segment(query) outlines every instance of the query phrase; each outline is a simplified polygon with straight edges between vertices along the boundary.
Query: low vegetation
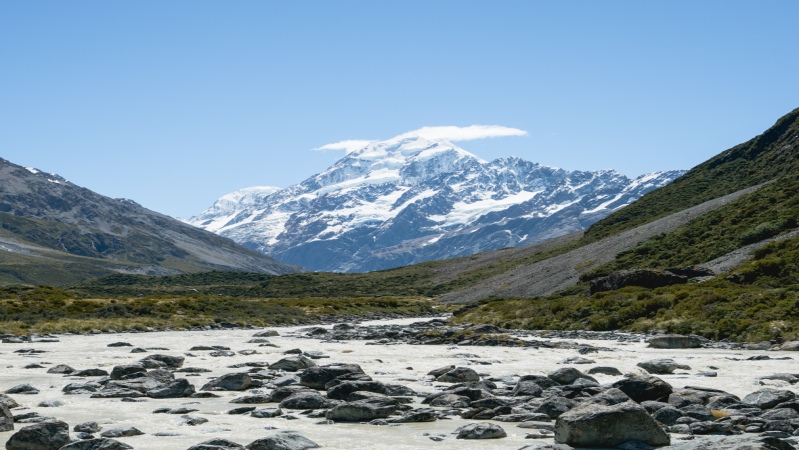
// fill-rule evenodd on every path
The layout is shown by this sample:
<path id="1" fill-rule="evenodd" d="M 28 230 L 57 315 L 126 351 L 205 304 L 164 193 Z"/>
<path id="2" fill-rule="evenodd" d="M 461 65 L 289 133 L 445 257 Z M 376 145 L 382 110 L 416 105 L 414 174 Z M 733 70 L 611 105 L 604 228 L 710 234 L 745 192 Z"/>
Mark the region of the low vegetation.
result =
<path id="1" fill-rule="evenodd" d="M 275 298 L 269 299 L 214 297 L 196 294 L 181 296 L 161 296 L 134 298 L 85 298 L 74 292 L 58 288 L 43 286 L 18 286 L 0 289 L 0 333 L 16 334 L 58 332 L 86 332 L 92 330 L 114 330 L 118 331 L 173 328 L 183 329 L 227 322 L 241 326 L 248 325 L 263 326 L 310 323 L 329 320 L 388 315 L 395 316 L 414 316 L 447 311 L 429 299 L 384 297 L 376 298 Z"/>

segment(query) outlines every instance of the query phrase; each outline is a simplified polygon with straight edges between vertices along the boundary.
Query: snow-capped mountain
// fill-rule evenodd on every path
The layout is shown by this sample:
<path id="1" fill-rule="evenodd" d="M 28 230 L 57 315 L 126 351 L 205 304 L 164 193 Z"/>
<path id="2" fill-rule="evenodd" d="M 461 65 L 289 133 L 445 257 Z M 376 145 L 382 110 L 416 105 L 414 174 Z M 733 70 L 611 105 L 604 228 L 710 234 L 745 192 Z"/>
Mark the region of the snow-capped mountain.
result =
<path id="1" fill-rule="evenodd" d="M 328 169 L 296 185 L 273 192 L 271 188 L 251 188 L 229 194 L 217 201 L 212 208 L 188 220 L 191 224 L 220 234 L 248 247 L 261 251 L 284 262 L 301 266 L 311 270 L 357 272 L 390 268 L 428 260 L 464 256 L 482 251 L 530 244 L 582 229 L 631 202 L 647 192 L 664 185 L 681 175 L 683 171 L 658 172 L 631 179 L 612 170 L 592 172 L 568 171 L 514 158 L 504 158 L 487 162 L 444 139 L 432 139 L 406 134 L 385 141 L 373 142 L 347 155 Z"/>

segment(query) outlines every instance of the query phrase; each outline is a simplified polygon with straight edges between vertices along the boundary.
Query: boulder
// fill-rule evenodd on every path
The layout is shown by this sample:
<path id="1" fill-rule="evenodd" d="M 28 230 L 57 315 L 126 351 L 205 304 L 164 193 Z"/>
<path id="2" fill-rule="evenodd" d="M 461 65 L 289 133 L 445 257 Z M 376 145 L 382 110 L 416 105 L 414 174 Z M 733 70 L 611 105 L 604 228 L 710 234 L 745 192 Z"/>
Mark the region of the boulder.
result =
<path id="1" fill-rule="evenodd" d="M 649 400 L 656 400 L 667 399 L 673 390 L 671 385 L 659 378 L 650 376 L 646 377 L 630 376 L 613 383 L 612 387 L 617 388 L 626 394 L 633 400 L 639 403 Z"/>
<path id="2" fill-rule="evenodd" d="M 225 374 L 210 381 L 201 387 L 200 391 L 242 391 L 247 389 L 252 383 L 251 377 L 246 373 L 232 373 L 228 374 Z"/>
<path id="3" fill-rule="evenodd" d="M 648 346 L 653 348 L 668 349 L 700 348 L 702 344 L 707 340 L 697 336 L 675 335 L 661 335 L 652 337 L 648 341 Z"/>
<path id="4" fill-rule="evenodd" d="M 115 366 L 110 373 L 109 378 L 113 380 L 117 380 L 121 379 L 125 376 L 135 373 L 145 373 L 147 369 L 141 364 L 131 364 L 125 365 Z"/>
<path id="5" fill-rule="evenodd" d="M 381 419 L 386 418 L 397 411 L 396 401 L 392 399 L 386 399 L 372 398 L 349 403 L 338 404 L 326 413 L 327 420 L 353 422 L 370 421 L 376 419 Z"/>
<path id="6" fill-rule="evenodd" d="M 91 369 L 87 369 L 75 371 L 69 374 L 73 376 L 84 377 L 100 377 L 107 376 L 110 374 L 105 370 L 97 368 L 93 368 Z"/>
<path id="7" fill-rule="evenodd" d="M 299 375 L 300 384 L 318 390 L 326 390 L 325 385 L 329 382 L 342 376 L 355 373 L 364 374 L 360 366 L 356 364 L 333 364 L 319 367 L 312 367 L 305 370 Z"/>
<path id="8" fill-rule="evenodd" d="M 29 384 L 25 383 L 26 384 L 20 384 L 6 390 L 5 393 L 8 394 L 23 394 L 30 395 L 39 393 L 39 390 Z"/>
<path id="9" fill-rule="evenodd" d="M 303 450 L 311 448 L 318 448 L 319 445 L 296 432 L 292 431 L 282 431 L 270 436 L 254 441 L 245 447 L 248 450 Z"/>
<path id="10" fill-rule="evenodd" d="M 461 383 L 475 381 L 480 381 L 480 378 L 476 371 L 470 368 L 462 367 L 457 367 L 437 377 L 435 381 L 450 383 Z"/>
<path id="11" fill-rule="evenodd" d="M 19 405 L 14 399 L 4 394 L 0 394 L 0 405 L 2 405 L 10 409 L 18 407 Z"/>
<path id="12" fill-rule="evenodd" d="M 158 354 L 153 354 L 144 358 L 139 362 L 145 367 L 149 369 L 165 368 L 176 369 L 182 367 L 186 357 L 180 356 L 174 356 Z"/>
<path id="13" fill-rule="evenodd" d="M 327 390 L 327 395 L 328 399 L 346 400 L 352 392 L 361 391 L 373 392 L 383 394 L 387 394 L 387 388 L 385 384 L 377 381 L 345 381 Z"/>
<path id="14" fill-rule="evenodd" d="M 265 402 L 255 402 L 260 403 L 280 402 L 285 399 L 298 392 L 314 392 L 309 388 L 305 386 L 297 385 L 290 385 L 286 386 L 279 387 L 273 390 L 269 396 L 269 401 Z"/>
<path id="15" fill-rule="evenodd" d="M 438 377 L 450 371 L 455 369 L 455 365 L 449 365 L 434 369 L 428 372 L 428 375 L 430 375 L 437 378 Z"/>
<path id="16" fill-rule="evenodd" d="M 4 405 L 0 404 L 0 432 L 10 431 L 14 430 L 14 420 L 13 415 L 9 409 L 9 408 Z"/>
<path id="17" fill-rule="evenodd" d="M 27 426 L 22 428 L 10 437 L 5 446 L 6 450 L 57 450 L 70 443 L 69 430 L 67 423 L 59 420 L 47 420 L 42 422 Z"/>
<path id="18" fill-rule="evenodd" d="M 457 439 L 492 439 L 505 438 L 507 435 L 505 431 L 498 425 L 486 422 L 474 423 L 466 425 L 456 429 Z"/>
<path id="19" fill-rule="evenodd" d="M 92 439 L 77 441 L 60 448 L 60 450 L 122 450 L 133 449 L 133 447 L 114 439 L 104 438 L 96 438 Z"/>
<path id="20" fill-rule="evenodd" d="M 229 440 L 220 438 L 216 438 L 191 446 L 186 450 L 244 450 L 244 446 L 241 445 Z"/>
<path id="21" fill-rule="evenodd" d="M 108 430 L 101 433 L 101 437 L 111 438 L 124 437 L 135 436 L 144 434 L 143 432 L 134 427 L 130 426 L 121 427 Z"/>
<path id="22" fill-rule="evenodd" d="M 260 418 L 271 418 L 280 416 L 283 414 L 281 409 L 277 408 L 262 408 L 251 412 L 250 415 L 251 417 Z"/>
<path id="23" fill-rule="evenodd" d="M 61 364 L 54 366 L 47 370 L 47 373 L 54 374 L 70 374 L 76 371 L 75 370 L 75 369 L 67 365 Z"/>
<path id="24" fill-rule="evenodd" d="M 692 370 L 689 366 L 677 363 L 672 359 L 667 359 L 658 359 L 641 362 L 636 365 L 642 368 L 649 373 L 658 375 L 667 374 L 671 374 L 675 369 L 688 370 Z"/>
<path id="25" fill-rule="evenodd" d="M 547 375 L 548 378 L 561 385 L 568 385 L 573 383 L 579 379 L 586 379 L 595 383 L 597 380 L 587 375 L 572 367 L 567 367 L 565 368 L 559 369 Z"/>
<path id="26" fill-rule="evenodd" d="M 541 397 L 543 390 L 538 384 L 532 381 L 519 381 L 514 387 L 512 394 L 514 396 L 520 396 Z"/>
<path id="27" fill-rule="evenodd" d="M 305 369 L 306 369 L 318 366 L 313 360 L 303 355 L 297 355 L 283 358 L 274 363 L 269 366 L 269 369 L 274 370 L 282 370 L 290 372 L 294 372 Z"/>
<path id="28" fill-rule="evenodd" d="M 164 385 L 147 391 L 146 395 L 151 398 L 179 398 L 188 397 L 195 393 L 195 389 L 193 385 L 189 383 L 187 379 L 183 378 L 180 378 Z"/>
<path id="29" fill-rule="evenodd" d="M 780 350 L 785 351 L 799 351 L 799 341 L 789 341 L 780 345 Z"/>
<path id="30" fill-rule="evenodd" d="M 567 412 L 560 415 L 555 423 L 555 442 L 570 445 L 574 447 L 614 447 L 631 440 L 637 440 L 653 446 L 669 445 L 670 437 L 650 416 L 644 407 L 632 401 L 608 405 L 590 401 L 581 404 Z"/>
<path id="31" fill-rule="evenodd" d="M 101 426 L 96 422 L 85 422 L 76 425 L 73 427 L 73 431 L 78 432 L 91 433 L 95 433 L 101 431 Z"/>
<path id="32" fill-rule="evenodd" d="M 684 284 L 688 282 L 688 277 L 674 274 L 665 270 L 649 269 L 635 269 L 631 270 L 624 270 L 613 272 L 607 276 L 594 279 L 590 281 L 589 295 L 600 292 L 619 289 L 629 286 L 637 286 L 652 289 L 659 287 L 680 284 Z"/>
<path id="33" fill-rule="evenodd" d="M 327 398 L 315 391 L 300 391 L 281 401 L 278 407 L 285 409 L 298 409 L 303 410 L 327 408 L 330 404 Z"/>
<path id="34" fill-rule="evenodd" d="M 756 391 L 749 394 L 742 399 L 742 403 L 750 404 L 762 409 L 770 409 L 781 403 L 792 401 L 796 398 L 796 394 L 791 391 L 785 390 L 780 390 L 769 388 Z"/>

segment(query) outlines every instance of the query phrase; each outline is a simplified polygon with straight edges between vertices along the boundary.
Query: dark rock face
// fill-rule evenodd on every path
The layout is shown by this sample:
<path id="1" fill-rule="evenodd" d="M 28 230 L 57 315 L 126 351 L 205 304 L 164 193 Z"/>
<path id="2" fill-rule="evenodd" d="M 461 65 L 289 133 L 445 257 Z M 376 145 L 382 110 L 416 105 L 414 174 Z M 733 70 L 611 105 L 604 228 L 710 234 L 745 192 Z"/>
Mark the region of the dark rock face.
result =
<path id="1" fill-rule="evenodd" d="M 561 415 L 557 420 L 555 426 L 555 441 L 577 447 L 612 447 L 631 440 L 637 440 L 653 446 L 669 445 L 670 437 L 652 418 L 643 407 L 630 401 L 613 405 L 604 405 L 591 402 L 586 402 Z"/>
<path id="2" fill-rule="evenodd" d="M 688 277 L 675 274 L 664 270 L 648 269 L 636 269 L 632 270 L 625 270 L 614 272 L 607 276 L 595 279 L 590 281 L 589 294 L 619 289 L 629 286 L 638 286 L 652 289 L 659 287 L 677 284 L 684 284 L 688 282 Z"/>
<path id="3" fill-rule="evenodd" d="M 246 446 L 246 450 L 303 450 L 311 448 L 318 448 L 319 445 L 307 438 L 293 431 L 284 431 L 255 441 Z"/>
<path id="4" fill-rule="evenodd" d="M 6 444 L 6 450 L 57 450 L 70 443 L 69 428 L 65 422 L 57 420 L 48 420 L 32 425 L 24 427 L 11 436 Z"/>

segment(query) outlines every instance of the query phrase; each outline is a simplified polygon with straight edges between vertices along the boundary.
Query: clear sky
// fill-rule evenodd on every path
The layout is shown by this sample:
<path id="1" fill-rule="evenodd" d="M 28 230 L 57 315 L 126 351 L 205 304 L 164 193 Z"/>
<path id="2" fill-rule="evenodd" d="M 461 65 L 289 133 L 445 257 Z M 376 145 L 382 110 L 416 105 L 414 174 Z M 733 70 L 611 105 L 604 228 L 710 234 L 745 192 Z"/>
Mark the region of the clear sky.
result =
<path id="1" fill-rule="evenodd" d="M 459 142 L 462 147 L 485 159 L 512 156 L 568 169 L 592 170 L 610 167 L 630 176 L 657 170 L 689 168 L 721 151 L 757 135 L 799 104 L 799 2 L 794 0 L 542 1 L 414 1 L 242 1 L 0 1 L 0 157 L 59 175 L 107 196 L 130 198 L 153 210 L 185 218 L 207 209 L 220 195 L 255 184 L 287 187 L 329 167 L 343 151 L 314 151 L 327 144 L 352 139 L 384 139 L 426 126 L 498 125 L 526 131 L 526 135 Z"/>

